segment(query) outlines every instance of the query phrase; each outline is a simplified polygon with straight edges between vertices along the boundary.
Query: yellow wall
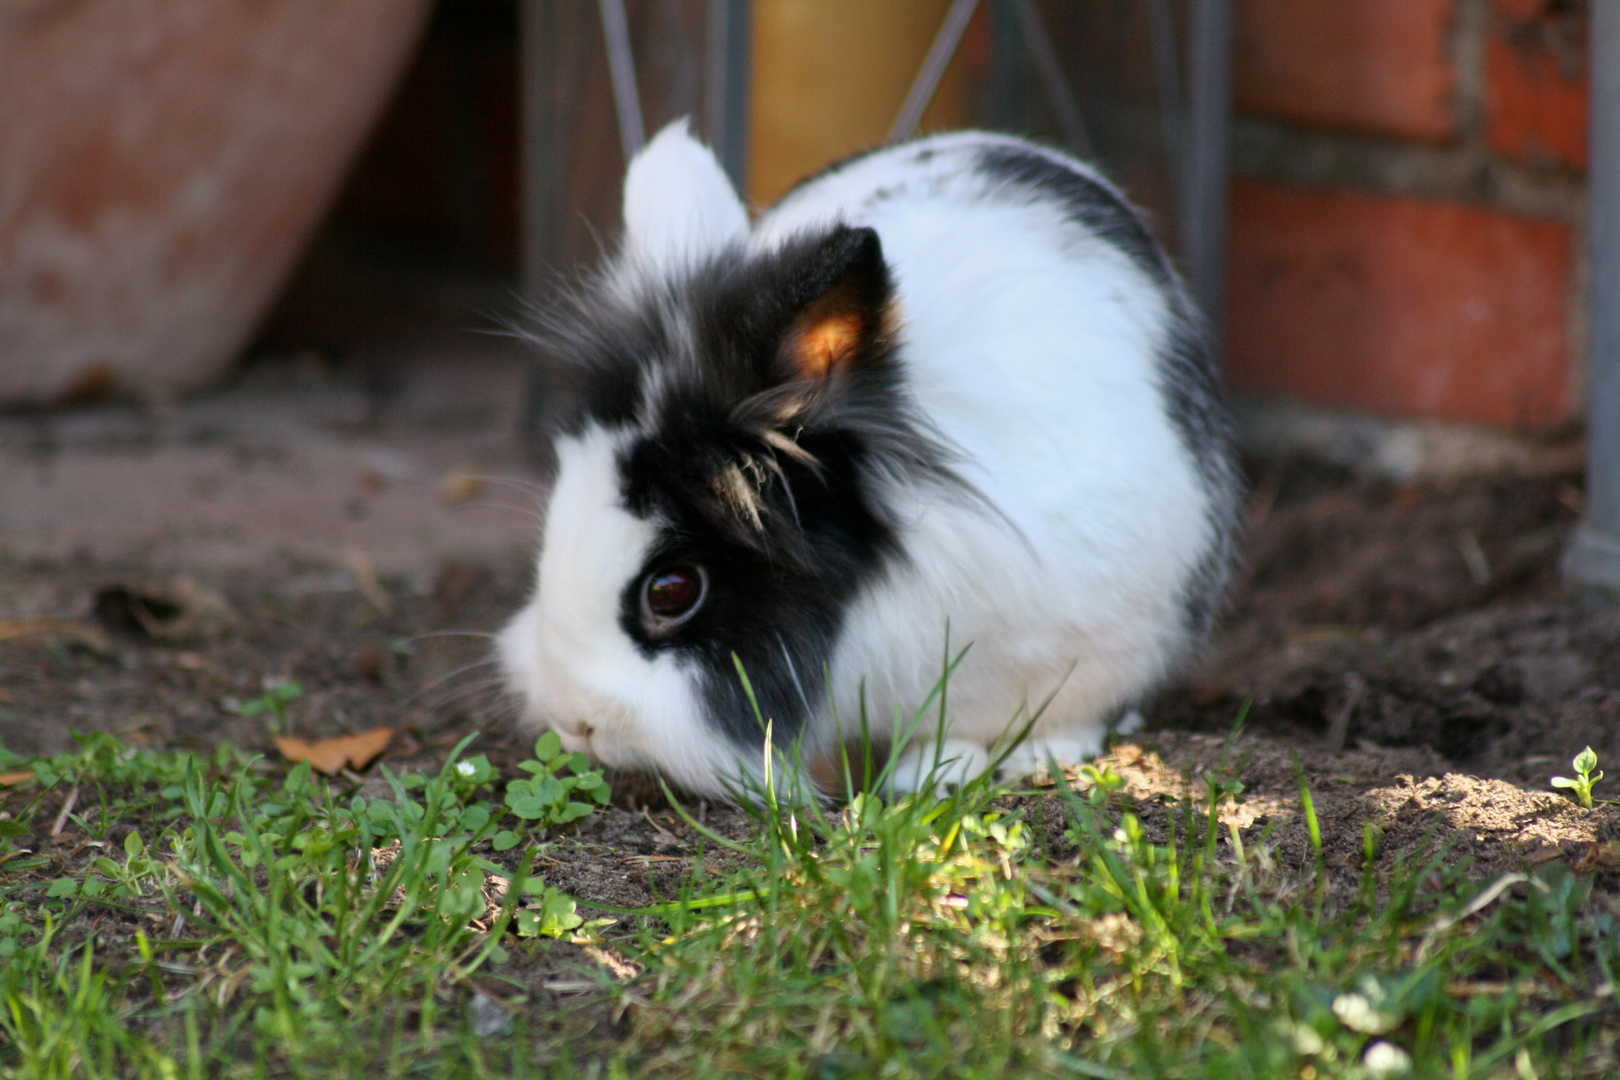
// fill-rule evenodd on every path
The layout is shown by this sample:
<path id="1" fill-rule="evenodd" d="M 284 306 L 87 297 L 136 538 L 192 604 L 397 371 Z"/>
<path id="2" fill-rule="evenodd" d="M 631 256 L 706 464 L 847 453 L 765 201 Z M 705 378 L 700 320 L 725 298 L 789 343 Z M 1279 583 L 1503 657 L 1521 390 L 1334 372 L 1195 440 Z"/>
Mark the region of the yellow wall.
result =
<path id="1" fill-rule="evenodd" d="M 883 141 L 946 13 L 949 0 L 758 0 L 754 6 L 750 152 L 750 201 L 768 206 L 801 178 L 838 159 Z M 968 92 L 959 50 L 921 124 L 922 132 L 965 126 L 968 121 Z"/>

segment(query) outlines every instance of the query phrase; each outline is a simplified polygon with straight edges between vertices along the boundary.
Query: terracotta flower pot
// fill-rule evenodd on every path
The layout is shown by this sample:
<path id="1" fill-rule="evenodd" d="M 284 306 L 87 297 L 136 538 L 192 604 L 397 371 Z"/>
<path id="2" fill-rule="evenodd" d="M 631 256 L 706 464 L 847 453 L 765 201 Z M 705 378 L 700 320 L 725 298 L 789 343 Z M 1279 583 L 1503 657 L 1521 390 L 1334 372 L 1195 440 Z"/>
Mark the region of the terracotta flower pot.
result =
<path id="1" fill-rule="evenodd" d="M 246 343 L 326 205 L 398 76 L 424 23 L 429 0 L 355 0 L 316 4 L 304 0 L 17 0 L 0 6 L 0 403 L 47 402 L 108 390 L 159 396 L 216 377 Z"/>

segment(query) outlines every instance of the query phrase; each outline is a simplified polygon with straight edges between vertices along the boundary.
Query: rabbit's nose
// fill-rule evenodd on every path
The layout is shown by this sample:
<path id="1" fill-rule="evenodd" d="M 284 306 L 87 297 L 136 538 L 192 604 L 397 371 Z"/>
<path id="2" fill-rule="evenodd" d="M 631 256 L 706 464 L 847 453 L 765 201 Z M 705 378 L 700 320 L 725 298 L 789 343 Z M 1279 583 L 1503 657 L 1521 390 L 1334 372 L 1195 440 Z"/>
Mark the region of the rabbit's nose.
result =
<path id="1" fill-rule="evenodd" d="M 563 737 L 565 747 L 572 752 L 579 749 L 586 749 L 594 732 L 593 726 L 583 721 L 573 720 L 559 722 L 555 725 L 559 735 Z"/>

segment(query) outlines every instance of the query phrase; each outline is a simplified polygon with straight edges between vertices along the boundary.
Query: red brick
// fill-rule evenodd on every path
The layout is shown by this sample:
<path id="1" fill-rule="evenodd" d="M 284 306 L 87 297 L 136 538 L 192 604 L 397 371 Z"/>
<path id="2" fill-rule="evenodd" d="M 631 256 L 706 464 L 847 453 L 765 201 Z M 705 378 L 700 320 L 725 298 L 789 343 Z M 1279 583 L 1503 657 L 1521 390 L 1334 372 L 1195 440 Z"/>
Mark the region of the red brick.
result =
<path id="1" fill-rule="evenodd" d="M 1562 0 L 1497 0 L 1486 56 L 1487 138 L 1492 151 L 1518 160 L 1559 165 L 1584 170 L 1588 163 L 1589 95 L 1587 30 L 1589 15 L 1586 5 Z"/>
<path id="2" fill-rule="evenodd" d="M 1235 92 L 1238 109 L 1310 125 L 1436 141 L 1452 138 L 1458 131 L 1453 107 L 1456 73 L 1449 49 L 1454 0 L 1239 0 L 1235 65 Z"/>
<path id="3" fill-rule="evenodd" d="M 1285 186 L 1243 179 L 1234 184 L 1227 372 L 1235 389 L 1378 414 L 1457 420 L 1532 429 L 1553 427 L 1569 415 L 1567 327 L 1574 241 L 1569 226 L 1458 204 Z"/>

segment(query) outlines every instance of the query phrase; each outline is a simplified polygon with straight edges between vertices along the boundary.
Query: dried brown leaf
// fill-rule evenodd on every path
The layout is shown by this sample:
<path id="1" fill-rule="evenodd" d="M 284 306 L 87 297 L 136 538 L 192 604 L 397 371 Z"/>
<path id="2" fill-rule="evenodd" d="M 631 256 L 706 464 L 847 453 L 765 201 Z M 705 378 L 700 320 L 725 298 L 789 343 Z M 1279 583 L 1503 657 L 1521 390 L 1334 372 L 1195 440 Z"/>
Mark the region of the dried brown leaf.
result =
<path id="1" fill-rule="evenodd" d="M 29 619 L 0 621 L 0 642 L 38 636 L 54 636 L 71 638 L 101 652 L 107 652 L 109 647 L 106 635 L 94 627 L 62 619 L 45 617 Z"/>
<path id="2" fill-rule="evenodd" d="M 277 748 L 288 761 L 295 762 L 309 761 L 313 768 L 327 775 L 335 775 L 345 768 L 363 769 L 382 753 L 391 740 L 395 729 L 385 727 L 373 729 L 353 735 L 320 740 L 312 742 L 290 737 L 277 737 L 274 741 Z"/>

